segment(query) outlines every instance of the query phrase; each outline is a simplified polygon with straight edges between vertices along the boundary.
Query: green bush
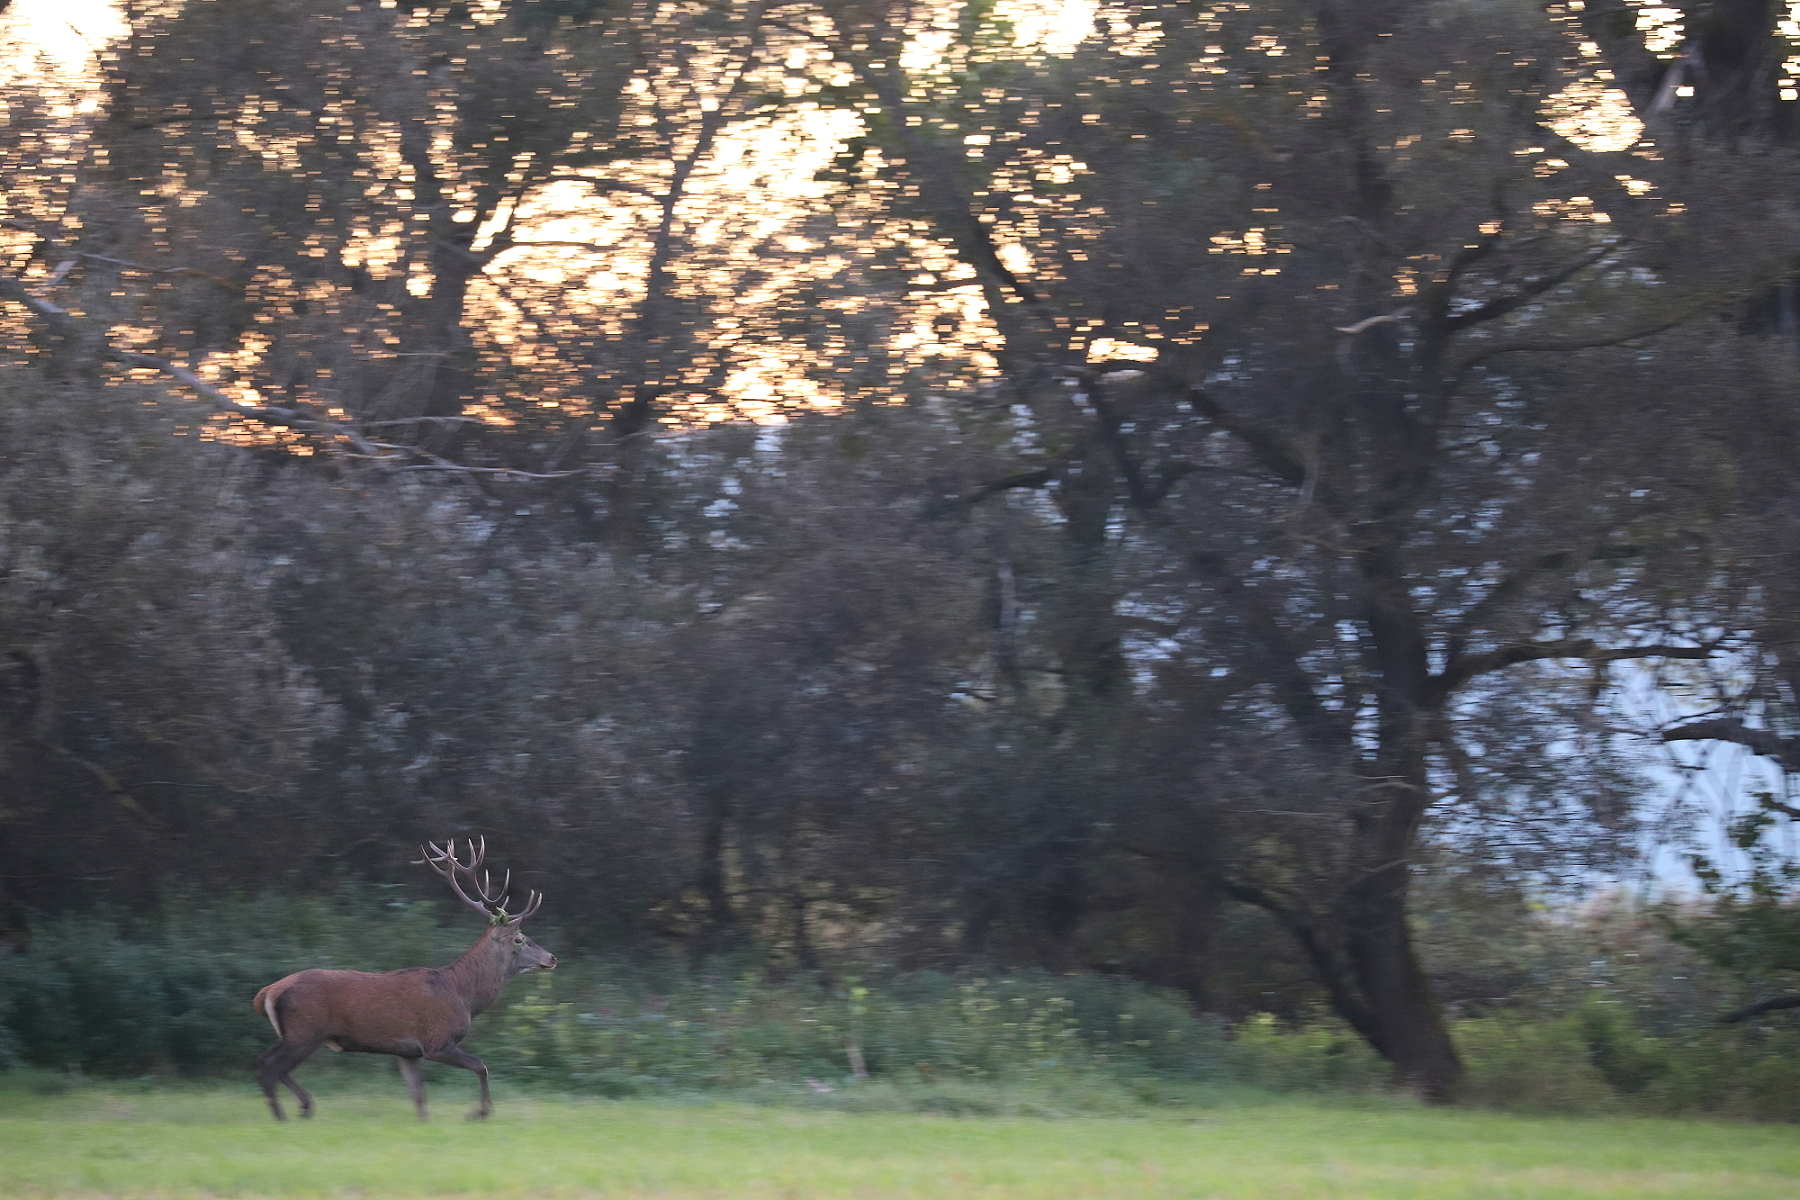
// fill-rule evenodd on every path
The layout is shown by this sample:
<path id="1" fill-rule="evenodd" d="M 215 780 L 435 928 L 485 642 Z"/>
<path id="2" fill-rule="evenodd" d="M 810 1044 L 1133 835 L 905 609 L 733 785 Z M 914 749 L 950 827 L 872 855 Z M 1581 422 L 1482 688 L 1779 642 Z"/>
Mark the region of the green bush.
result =
<path id="1" fill-rule="evenodd" d="M 646 991 L 638 972 L 620 963 L 585 980 L 577 973 L 538 976 L 511 998 L 497 1029 L 482 1035 L 482 1050 L 491 1063 L 567 1086 L 620 1095 L 650 1087 L 746 1087 L 777 1080 L 839 1081 L 859 1075 L 928 1086 L 968 1080 L 1045 1081 L 1097 1074 L 1133 1075 L 1177 1072 L 1196 1079 L 1224 1074 L 1224 1038 L 1174 1001 L 1128 981 L 1020 972 L 983 979 L 920 974 L 878 984 L 856 980 L 828 989 L 815 983 L 770 985 L 751 973 L 701 975 L 659 992 Z"/>
<path id="2" fill-rule="evenodd" d="M 1278 1091 L 1304 1091 L 1334 1089 L 1375 1091 L 1387 1088 L 1392 1070 L 1351 1030 L 1333 1019 L 1318 1018 L 1299 1025 L 1284 1025 L 1268 1014 L 1255 1015 L 1238 1025 L 1227 1056 L 1232 1074 L 1238 1081 Z"/>
<path id="3" fill-rule="evenodd" d="M 1619 1109 L 1619 1096 L 1592 1060 L 1576 1019 L 1514 1021 L 1498 1017 L 1460 1021 L 1453 1027 L 1467 1070 L 1460 1099 L 1478 1106 L 1517 1111 L 1568 1113 L 1603 1113 Z"/>
<path id="4" fill-rule="evenodd" d="M 252 1010 L 252 998 L 261 987 L 291 972 L 310 967 L 386 968 L 451 961 L 467 944 L 438 926 L 427 906 L 377 902 L 350 894 L 336 899 L 277 898 L 239 899 L 201 906 L 178 904 L 148 918 L 112 912 L 65 916 L 35 922 L 29 950 L 0 956 L 0 1056 L 11 1046 L 14 1057 L 28 1064 L 114 1075 L 157 1073 L 193 1074 L 246 1066 L 272 1038 L 266 1021 Z"/>
<path id="5" fill-rule="evenodd" d="M 1257 1015 L 1230 1031 L 1195 1017 L 1181 997 L 1116 977 L 1032 972 L 770 979 L 751 961 L 698 969 L 674 956 L 654 961 L 579 959 L 513 983 L 495 1012 L 480 1019 L 468 1043 L 505 1081 L 611 1097 L 733 1088 L 737 1094 L 844 1109 L 957 1113 L 1116 1112 L 1147 1104 L 1198 1103 L 1200 1094 L 1238 1086 L 1281 1091 L 1354 1091 L 1370 1097 L 1389 1090 L 1389 1067 L 1344 1025 L 1326 1016 L 1288 1025 Z M 390 902 L 365 891 L 328 899 L 240 898 L 205 905 L 173 905 L 154 915 L 102 913 L 40 921 L 26 952 L 0 955 L 0 1066 L 53 1087 L 78 1086 L 83 1075 L 198 1075 L 245 1072 L 272 1034 L 249 1002 L 260 986 L 311 966 L 375 969 L 451 962 L 479 932 L 464 920 L 442 925 L 431 906 Z M 1452 1022 L 1468 1071 L 1462 1099 L 1474 1105 L 1526 1111 L 1722 1116 L 1800 1121 L 1800 1013 L 1726 1027 L 1702 1020 L 1670 1025 L 1633 990 L 1608 977 L 1557 1007 L 1538 1005 Z M 317 1055 L 307 1071 L 373 1066 L 364 1056 Z"/>
<path id="6" fill-rule="evenodd" d="M 1524 1112 L 1713 1116 L 1772 1121 L 1800 1121 L 1800 1021 L 1785 1014 L 1753 1028 L 1702 1024 L 1660 1037 L 1642 1032 L 1634 1006 L 1596 990 L 1574 1009 L 1559 1015 L 1504 1014 L 1453 1021 L 1451 1028 L 1467 1070 L 1458 1099 L 1473 1106 Z M 1261 1014 L 1239 1024 L 1223 1058 L 1233 1081 L 1276 1091 L 1352 1090 L 1368 1094 L 1390 1090 L 1388 1065 L 1336 1019 L 1319 1017 L 1295 1025 Z"/>
<path id="7" fill-rule="evenodd" d="M 859 1074 L 926 1087 L 970 1080 L 1045 1081 L 1107 1074 L 1124 1079 L 1158 1073 L 1204 1078 L 1224 1074 L 1222 1033 L 1192 1016 L 1180 1000 L 1122 979 L 1024 972 L 977 979 L 930 974 L 825 984 L 815 978 L 772 983 L 750 968 L 700 970 L 673 959 L 661 962 L 583 961 L 513 983 L 494 1013 L 478 1021 L 469 1045 L 506 1077 L 618 1097 L 652 1089 L 692 1089 L 839 1080 Z M 105 1075 L 194 1074 L 246 1070 L 272 1034 L 250 1000 L 264 984 L 307 966 L 370 969 L 451 962 L 478 932 L 465 922 L 442 927 L 431 908 L 349 892 L 333 899 L 241 898 L 201 905 L 173 905 L 151 917 L 109 912 L 37 921 L 30 950 L 0 957 L 0 1053 L 35 1067 Z"/>

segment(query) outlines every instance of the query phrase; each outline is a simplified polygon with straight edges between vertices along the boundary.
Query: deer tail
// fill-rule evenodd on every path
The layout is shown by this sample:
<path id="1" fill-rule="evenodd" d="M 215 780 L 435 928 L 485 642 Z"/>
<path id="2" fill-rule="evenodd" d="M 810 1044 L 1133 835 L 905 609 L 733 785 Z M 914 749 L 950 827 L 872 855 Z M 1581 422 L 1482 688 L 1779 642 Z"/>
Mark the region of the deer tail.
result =
<path id="1" fill-rule="evenodd" d="M 266 1017 L 271 1024 L 278 1039 L 284 1037 L 277 1014 L 276 1004 L 280 993 L 277 983 L 266 986 L 257 993 L 253 1002 L 255 1009 Z"/>

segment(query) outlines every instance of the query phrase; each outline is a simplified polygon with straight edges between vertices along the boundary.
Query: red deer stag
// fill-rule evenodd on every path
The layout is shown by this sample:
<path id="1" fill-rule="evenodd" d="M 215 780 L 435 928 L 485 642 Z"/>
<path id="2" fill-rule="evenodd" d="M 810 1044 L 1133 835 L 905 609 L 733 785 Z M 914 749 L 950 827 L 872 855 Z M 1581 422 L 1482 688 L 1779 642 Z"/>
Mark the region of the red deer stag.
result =
<path id="1" fill-rule="evenodd" d="M 474 1017 L 496 1001 L 507 981 L 529 969 L 554 970 L 558 959 L 523 934 L 520 924 L 538 910 L 542 896 L 532 891 L 522 912 L 511 916 L 506 909 L 510 872 L 496 891 L 486 870 L 477 882 L 475 873 L 485 857 L 485 840 L 469 842 L 469 862 L 460 862 L 452 838 L 443 849 L 428 842 L 422 860 L 445 878 L 461 900 L 487 917 L 491 925 L 459 960 L 444 968 L 409 968 L 382 973 L 311 969 L 292 974 L 260 990 L 253 1004 L 271 1023 L 280 1041 L 258 1056 L 258 1080 L 276 1120 L 286 1120 L 275 1086 L 283 1083 L 298 1099 L 303 1117 L 313 1116 L 312 1096 L 292 1078 L 290 1073 L 322 1045 L 335 1050 L 394 1055 L 422 1121 L 428 1115 L 420 1066 L 421 1057 L 473 1071 L 479 1082 L 479 1102 L 470 1119 L 486 1118 L 492 1111 L 485 1063 L 460 1047 Z M 458 876 L 465 877 L 476 896 L 467 893 Z"/>

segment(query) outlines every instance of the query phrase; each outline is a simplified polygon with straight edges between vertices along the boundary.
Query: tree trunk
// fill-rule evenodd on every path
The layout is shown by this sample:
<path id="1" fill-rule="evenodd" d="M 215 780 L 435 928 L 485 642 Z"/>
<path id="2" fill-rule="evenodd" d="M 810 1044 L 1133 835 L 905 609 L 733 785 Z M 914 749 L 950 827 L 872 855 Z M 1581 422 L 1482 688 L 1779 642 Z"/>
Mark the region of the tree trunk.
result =
<path id="1" fill-rule="evenodd" d="M 1344 896 L 1342 918 L 1348 937 L 1347 953 L 1355 991 L 1363 998 L 1356 1020 L 1348 1013 L 1341 1014 L 1393 1065 L 1396 1083 L 1434 1103 L 1452 1101 L 1463 1067 L 1416 953 L 1408 920 L 1408 867 L 1406 861 L 1391 861 L 1366 873 Z"/>

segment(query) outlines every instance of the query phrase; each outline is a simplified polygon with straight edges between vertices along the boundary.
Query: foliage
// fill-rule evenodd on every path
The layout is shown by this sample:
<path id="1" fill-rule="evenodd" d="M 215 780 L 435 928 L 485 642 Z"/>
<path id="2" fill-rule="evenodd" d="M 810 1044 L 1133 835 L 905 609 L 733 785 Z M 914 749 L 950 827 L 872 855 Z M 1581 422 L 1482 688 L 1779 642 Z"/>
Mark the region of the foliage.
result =
<path id="1" fill-rule="evenodd" d="M 666 959 L 580 961 L 514 982 L 495 1013 L 480 1020 L 468 1043 L 509 1087 L 616 1098 L 712 1093 L 855 1112 L 912 1111 L 964 1115 L 1130 1112 L 1144 1105 L 1185 1104 L 1225 1084 L 1283 1092 L 1387 1094 L 1387 1070 L 1378 1056 L 1342 1023 L 1318 1014 L 1287 1022 L 1256 1015 L 1228 1029 L 1197 1019 L 1179 996 L 1115 977 L 1018 972 L 971 976 L 926 972 L 834 978 L 801 973 L 777 980 L 743 960 L 701 967 Z M 349 892 L 331 900 L 268 896 L 206 905 L 176 904 L 157 914 L 104 913 L 50 918 L 38 924 L 30 951 L 0 956 L 0 1046 L 18 1046 L 16 1082 L 58 1090 L 85 1076 L 214 1076 L 240 1073 L 272 1035 L 247 1001 L 262 984 L 305 966 L 379 968 L 447 962 L 462 950 L 468 931 L 440 925 L 436 906 Z M 1799 1122 L 1800 1032 L 1792 1023 L 1728 1028 L 1692 1024 L 1654 1032 L 1661 973 L 1700 967 L 1638 965 L 1659 927 L 1639 912 L 1621 935 L 1617 919 L 1560 931 L 1570 975 L 1547 953 L 1533 983 L 1504 1006 L 1451 1025 L 1470 1072 L 1460 1098 L 1477 1106 L 1518 1111 L 1736 1117 Z M 329 1072 L 328 1090 L 358 1087 L 374 1060 L 319 1054 L 305 1070 Z M 1594 948 L 1609 935 L 1620 970 L 1602 969 Z"/>
<path id="2" fill-rule="evenodd" d="M 469 1042 L 504 1076 L 553 1088 L 627 1095 L 642 1090 L 687 1090 L 852 1076 L 857 1062 L 870 1076 L 924 1083 L 1004 1079 L 1030 1082 L 1092 1075 L 1162 1073 L 1201 1080 L 1222 1074 L 1222 1038 L 1174 999 L 1125 980 L 1019 973 L 986 979 L 914 974 L 878 983 L 801 977 L 777 984 L 748 969 L 693 973 L 680 962 L 638 964 L 596 961 L 519 981 Z M 35 926 L 32 949 L 0 957 L 0 1022 L 30 1063 L 103 1074 L 219 1072 L 243 1067 L 270 1038 L 265 1019 L 248 1002 L 258 988 L 289 972 L 316 966 L 377 970 L 449 962 L 468 940 L 438 924 L 434 906 L 348 894 L 333 900 L 268 896 L 206 905 L 178 904 L 154 916 L 102 913 L 49 918 Z"/>
<path id="3" fill-rule="evenodd" d="M 211 903 L 177 902 L 153 915 L 106 911 L 48 918 L 35 925 L 32 949 L 0 956 L 0 1018 L 29 1063 L 103 1074 L 190 1074 L 246 1065 L 271 1037 L 266 1018 L 252 1010 L 250 999 L 260 987 L 293 971 L 317 966 L 380 969 L 452 960 L 465 947 L 438 925 L 427 904 L 269 897 Z"/>
<path id="4" fill-rule="evenodd" d="M 538 978 L 535 994 L 513 998 L 497 1039 L 504 1047 L 494 1058 L 557 1085 L 621 1095 L 660 1088 L 738 1087 L 808 1078 L 850 1085 L 863 1069 L 869 1077 L 928 1086 L 987 1080 L 1036 1085 L 1107 1075 L 1131 1076 L 1154 1072 L 1198 1080 L 1222 1077 L 1224 1048 L 1218 1033 L 1199 1023 L 1176 1002 L 1120 980 L 1016 974 L 987 979 L 912 974 L 877 986 L 858 981 L 831 990 L 803 982 L 771 987 L 753 977 L 697 979 L 674 992 L 633 995 L 603 981 L 583 988 L 579 1000 L 556 1001 L 559 980 Z"/>
<path id="5" fill-rule="evenodd" d="M 1729 830 L 1730 844 L 1748 860 L 1748 869 L 1730 878 L 1706 856 L 1695 856 L 1694 869 L 1711 901 L 1705 905 L 1669 906 L 1660 914 L 1672 937 L 1726 974 L 1739 988 L 1744 1001 L 1759 1000 L 1778 992 L 1794 992 L 1800 985 L 1800 863 L 1789 858 L 1776 839 L 1792 817 L 1777 811 L 1785 807 L 1765 793 L 1758 808 L 1735 819 Z"/>

